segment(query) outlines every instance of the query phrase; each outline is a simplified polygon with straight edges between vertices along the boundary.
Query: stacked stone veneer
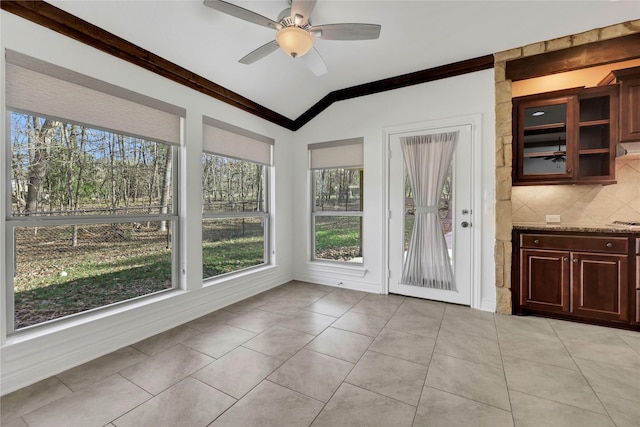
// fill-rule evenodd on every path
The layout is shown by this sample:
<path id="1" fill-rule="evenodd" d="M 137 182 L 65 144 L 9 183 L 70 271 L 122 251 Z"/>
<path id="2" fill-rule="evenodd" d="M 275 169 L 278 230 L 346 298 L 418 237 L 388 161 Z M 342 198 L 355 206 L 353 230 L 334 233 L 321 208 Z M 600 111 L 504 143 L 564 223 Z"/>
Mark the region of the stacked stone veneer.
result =
<path id="1" fill-rule="evenodd" d="M 640 32 L 640 20 L 635 20 L 578 34 L 532 44 L 494 54 L 495 62 L 496 134 L 496 233 L 495 254 L 496 284 L 496 312 L 506 314 L 511 314 L 511 273 L 512 245 L 511 240 L 513 207 L 512 202 L 512 143 L 513 139 L 512 130 L 512 102 L 511 81 L 505 78 L 506 61 L 515 59 L 563 49 L 595 42 L 624 36 Z"/>

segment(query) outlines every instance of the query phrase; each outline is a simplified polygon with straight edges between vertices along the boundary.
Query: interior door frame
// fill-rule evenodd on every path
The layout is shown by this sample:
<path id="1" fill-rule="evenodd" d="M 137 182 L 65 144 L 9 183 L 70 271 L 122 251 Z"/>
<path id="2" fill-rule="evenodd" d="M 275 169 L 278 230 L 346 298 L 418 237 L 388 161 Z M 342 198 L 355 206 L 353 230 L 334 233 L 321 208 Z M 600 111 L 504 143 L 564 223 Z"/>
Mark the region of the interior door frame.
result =
<path id="1" fill-rule="evenodd" d="M 384 179 L 382 203 L 384 215 L 383 227 L 382 274 L 382 293 L 389 294 L 389 279 L 390 273 L 389 266 L 390 250 L 389 252 L 390 232 L 389 224 L 391 208 L 389 199 L 390 191 L 390 143 L 393 135 L 414 132 L 428 131 L 444 127 L 471 126 L 471 160 L 472 166 L 471 175 L 472 187 L 470 204 L 475 221 L 472 225 L 471 232 L 472 257 L 471 261 L 470 306 L 477 309 L 481 309 L 481 275 L 482 219 L 483 215 L 482 204 L 482 182 L 481 143 L 482 139 L 481 114 L 466 115 L 391 126 L 383 128 L 382 161 L 382 175 Z"/>

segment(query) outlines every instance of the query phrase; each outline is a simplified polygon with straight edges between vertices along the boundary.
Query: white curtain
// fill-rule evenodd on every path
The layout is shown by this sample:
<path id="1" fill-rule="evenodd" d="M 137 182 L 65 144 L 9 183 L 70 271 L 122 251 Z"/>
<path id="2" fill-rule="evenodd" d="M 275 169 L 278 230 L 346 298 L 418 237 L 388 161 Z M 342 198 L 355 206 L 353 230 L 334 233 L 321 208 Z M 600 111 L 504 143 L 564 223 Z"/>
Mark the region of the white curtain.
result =
<path id="1" fill-rule="evenodd" d="M 449 290 L 456 290 L 448 251 L 438 212 L 439 203 L 458 137 L 458 131 L 429 135 L 420 135 L 400 138 L 404 159 L 414 196 L 415 208 L 415 218 L 407 254 L 404 263 L 401 284 Z"/>

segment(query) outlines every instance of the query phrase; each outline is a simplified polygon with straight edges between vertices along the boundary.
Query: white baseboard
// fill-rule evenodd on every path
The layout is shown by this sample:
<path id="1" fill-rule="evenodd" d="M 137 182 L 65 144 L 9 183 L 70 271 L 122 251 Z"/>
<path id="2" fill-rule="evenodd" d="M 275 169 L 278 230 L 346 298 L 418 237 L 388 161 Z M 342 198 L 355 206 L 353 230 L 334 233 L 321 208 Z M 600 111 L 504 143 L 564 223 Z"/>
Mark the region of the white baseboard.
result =
<path id="1" fill-rule="evenodd" d="M 496 301 L 492 299 L 482 299 L 481 302 L 480 310 L 485 311 L 491 312 L 495 313 L 496 309 Z"/>

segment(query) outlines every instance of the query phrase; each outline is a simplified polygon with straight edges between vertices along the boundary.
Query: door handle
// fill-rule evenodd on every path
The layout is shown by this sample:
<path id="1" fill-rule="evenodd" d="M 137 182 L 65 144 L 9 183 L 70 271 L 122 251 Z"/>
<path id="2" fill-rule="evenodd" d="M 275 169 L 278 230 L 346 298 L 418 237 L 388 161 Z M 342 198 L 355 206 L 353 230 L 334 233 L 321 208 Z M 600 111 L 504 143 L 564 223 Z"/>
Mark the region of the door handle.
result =
<path id="1" fill-rule="evenodd" d="M 461 224 L 462 227 L 465 228 L 466 228 L 470 226 L 470 223 L 466 221 L 463 221 Z"/>

